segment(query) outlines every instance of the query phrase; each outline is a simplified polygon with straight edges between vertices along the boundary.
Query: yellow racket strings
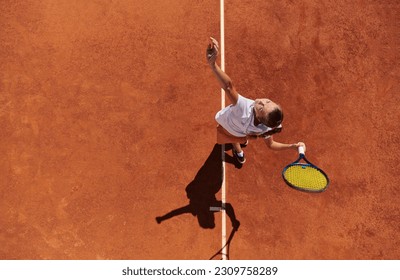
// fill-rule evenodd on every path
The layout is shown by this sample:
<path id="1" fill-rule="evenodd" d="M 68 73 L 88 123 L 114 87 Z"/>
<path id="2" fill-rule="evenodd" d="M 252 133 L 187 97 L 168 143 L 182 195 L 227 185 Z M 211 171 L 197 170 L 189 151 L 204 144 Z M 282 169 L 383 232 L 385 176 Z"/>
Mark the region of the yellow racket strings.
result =
<path id="1" fill-rule="evenodd" d="M 284 177 L 289 183 L 295 187 L 300 188 L 305 190 L 316 191 L 320 191 L 324 189 L 328 184 L 328 180 L 324 174 L 319 170 L 311 166 L 305 165 L 293 165 L 288 167 L 284 173 Z"/>

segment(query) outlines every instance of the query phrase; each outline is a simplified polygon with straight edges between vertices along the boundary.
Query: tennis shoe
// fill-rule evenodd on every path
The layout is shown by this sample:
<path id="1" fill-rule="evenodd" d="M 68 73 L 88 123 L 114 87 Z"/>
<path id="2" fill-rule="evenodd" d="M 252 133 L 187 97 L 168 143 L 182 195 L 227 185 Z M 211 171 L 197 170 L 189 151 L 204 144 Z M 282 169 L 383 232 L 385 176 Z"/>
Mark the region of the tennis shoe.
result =
<path id="1" fill-rule="evenodd" d="M 249 142 L 247 139 L 245 143 L 241 143 L 240 145 L 242 148 L 247 147 L 247 146 L 249 143 Z"/>
<path id="2" fill-rule="evenodd" d="M 246 160 L 245 157 L 244 153 L 243 152 L 243 156 L 239 156 L 236 150 L 234 149 L 232 149 L 234 157 L 235 157 L 240 164 L 244 164 Z"/>

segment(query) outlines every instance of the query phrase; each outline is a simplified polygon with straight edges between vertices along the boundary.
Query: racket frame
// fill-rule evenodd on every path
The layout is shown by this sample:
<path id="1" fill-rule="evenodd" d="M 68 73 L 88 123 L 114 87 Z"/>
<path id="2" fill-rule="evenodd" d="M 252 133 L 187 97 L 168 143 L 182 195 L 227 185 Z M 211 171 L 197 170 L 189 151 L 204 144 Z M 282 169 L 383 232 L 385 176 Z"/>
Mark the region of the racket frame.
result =
<path id="1" fill-rule="evenodd" d="M 286 184 L 291 187 L 297 190 L 305 192 L 318 193 L 325 191 L 328 186 L 329 186 L 330 182 L 329 178 L 325 172 L 321 169 L 313 164 L 309 161 L 307 159 L 305 156 L 304 146 L 300 146 L 298 149 L 299 153 L 299 155 L 298 159 L 293 162 L 285 167 L 282 172 L 282 176 Z M 319 190 L 306 189 L 298 187 L 292 184 L 288 181 L 286 179 L 284 175 L 286 170 L 292 166 L 302 166 L 311 167 L 317 170 L 322 173 L 325 177 L 327 181 L 327 183 L 325 187 Z M 301 160 L 303 160 L 307 163 L 300 163 Z"/>

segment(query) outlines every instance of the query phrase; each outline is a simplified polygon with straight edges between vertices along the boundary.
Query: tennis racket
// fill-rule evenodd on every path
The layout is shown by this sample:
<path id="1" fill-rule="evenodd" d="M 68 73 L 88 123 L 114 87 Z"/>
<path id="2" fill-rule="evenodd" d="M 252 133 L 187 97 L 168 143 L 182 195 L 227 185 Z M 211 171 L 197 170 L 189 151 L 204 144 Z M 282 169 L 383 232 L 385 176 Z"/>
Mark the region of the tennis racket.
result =
<path id="1" fill-rule="evenodd" d="M 304 147 L 300 146 L 298 149 L 299 154 L 299 158 L 294 162 L 288 165 L 283 169 L 282 174 L 284 181 L 291 187 L 298 190 L 308 192 L 322 192 L 328 187 L 329 183 L 329 179 L 325 172 L 310 162 L 306 159 L 305 154 Z M 299 163 L 302 159 L 307 163 Z"/>
<path id="2" fill-rule="evenodd" d="M 228 261 L 229 259 L 229 255 L 230 245 L 233 238 L 236 232 L 235 228 L 234 230 L 233 228 L 228 239 L 225 245 L 208 260 L 215 260 L 217 256 L 221 256 L 220 260 L 224 259 L 223 258 L 224 255 Z M 227 247 L 226 254 L 223 253 L 223 249 L 226 247 Z"/>

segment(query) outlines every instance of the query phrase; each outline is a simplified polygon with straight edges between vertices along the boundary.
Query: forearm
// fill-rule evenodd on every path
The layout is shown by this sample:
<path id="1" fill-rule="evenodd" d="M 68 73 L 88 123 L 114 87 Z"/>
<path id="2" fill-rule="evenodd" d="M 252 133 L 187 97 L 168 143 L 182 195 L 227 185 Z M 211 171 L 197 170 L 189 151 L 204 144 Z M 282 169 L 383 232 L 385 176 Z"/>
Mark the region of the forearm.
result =
<path id="1" fill-rule="evenodd" d="M 272 141 L 269 145 L 267 142 L 268 147 L 273 150 L 277 151 L 288 150 L 292 149 L 297 150 L 297 145 L 295 144 L 290 144 L 282 143 L 274 141 Z"/>
<path id="2" fill-rule="evenodd" d="M 221 69 L 215 62 L 213 65 L 210 65 L 210 69 L 211 68 L 219 83 L 222 89 L 223 89 L 226 91 L 231 89 L 232 87 L 232 81 L 228 75 L 223 71 Z"/>
<path id="3" fill-rule="evenodd" d="M 300 142 L 293 144 L 289 144 L 277 142 L 273 140 L 273 136 L 270 137 L 264 140 L 267 146 L 271 149 L 277 151 L 288 150 L 290 149 L 297 150 L 297 148 L 301 145 L 305 146 L 306 145 L 302 142 Z"/>

